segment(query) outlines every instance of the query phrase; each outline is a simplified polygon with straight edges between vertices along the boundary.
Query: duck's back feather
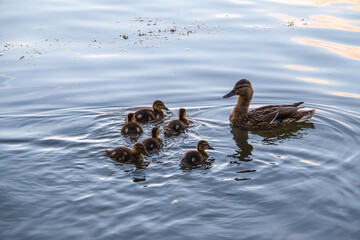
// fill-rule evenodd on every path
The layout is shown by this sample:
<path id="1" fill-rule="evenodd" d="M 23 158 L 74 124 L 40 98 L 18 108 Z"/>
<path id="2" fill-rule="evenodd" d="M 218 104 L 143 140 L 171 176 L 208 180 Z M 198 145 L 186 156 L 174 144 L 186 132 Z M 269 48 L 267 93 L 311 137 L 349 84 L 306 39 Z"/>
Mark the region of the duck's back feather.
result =
<path id="1" fill-rule="evenodd" d="M 127 123 L 122 127 L 121 132 L 124 135 L 131 135 L 129 136 L 135 135 L 139 135 L 143 133 L 143 129 L 142 129 L 141 125 L 135 122 L 129 122 L 131 123 Z"/>
<path id="2" fill-rule="evenodd" d="M 188 124 L 186 124 L 182 121 L 178 119 L 174 119 L 176 120 L 172 120 L 165 125 L 164 127 L 164 131 L 167 133 L 180 133 L 185 131 L 185 130 L 188 126 Z"/>
<path id="3" fill-rule="evenodd" d="M 269 105 L 260 107 L 249 111 L 247 115 L 233 118 L 232 123 L 234 126 L 238 126 L 244 129 L 248 130 L 252 130 L 269 129 L 283 125 L 286 125 L 298 122 L 303 122 L 311 118 L 316 110 L 300 111 L 299 109 L 302 107 L 297 107 L 304 102 L 299 102 L 289 105 Z"/>
<path id="4" fill-rule="evenodd" d="M 182 168 L 190 168 L 192 167 L 200 164 L 203 163 L 204 160 L 206 160 L 204 156 L 198 151 L 194 150 L 186 152 L 181 160 L 180 164 Z"/>
<path id="5" fill-rule="evenodd" d="M 146 149 L 146 151 L 151 151 L 156 149 L 160 149 L 162 145 L 162 139 L 158 138 L 148 138 L 142 141 L 142 142 L 144 145 Z"/>
<path id="6" fill-rule="evenodd" d="M 149 108 L 143 108 L 138 110 L 134 113 L 135 115 L 135 117 L 136 121 L 141 122 L 147 122 L 152 121 L 156 119 L 156 117 L 153 110 Z"/>

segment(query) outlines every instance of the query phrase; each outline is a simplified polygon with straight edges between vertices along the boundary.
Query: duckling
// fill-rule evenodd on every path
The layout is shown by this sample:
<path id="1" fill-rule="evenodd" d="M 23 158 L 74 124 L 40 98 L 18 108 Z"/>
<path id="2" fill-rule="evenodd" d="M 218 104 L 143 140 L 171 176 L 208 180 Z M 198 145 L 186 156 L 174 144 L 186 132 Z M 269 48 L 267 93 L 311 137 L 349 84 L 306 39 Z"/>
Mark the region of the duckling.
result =
<path id="1" fill-rule="evenodd" d="M 152 109 L 148 108 L 142 108 L 136 111 L 135 114 L 136 121 L 140 122 L 145 123 L 152 121 L 156 121 L 162 119 L 164 116 L 165 115 L 163 111 L 162 112 L 163 109 L 168 110 L 168 109 L 164 104 L 163 102 L 159 100 L 156 100 L 153 102 Z"/>
<path id="2" fill-rule="evenodd" d="M 183 156 L 181 160 L 180 164 L 182 168 L 191 168 L 195 166 L 200 164 L 204 164 L 205 160 L 209 157 L 208 153 L 204 150 L 209 149 L 213 149 L 211 150 L 215 149 L 211 147 L 208 142 L 204 140 L 200 140 L 197 144 L 197 150 L 194 150 L 186 152 Z"/>
<path id="3" fill-rule="evenodd" d="M 151 131 L 151 138 L 148 138 L 142 141 L 145 147 L 148 152 L 153 150 L 156 149 L 160 149 L 162 145 L 162 140 L 159 136 L 161 132 L 161 129 L 158 127 L 153 127 Z"/>
<path id="4" fill-rule="evenodd" d="M 180 108 L 178 114 L 178 119 L 171 120 L 171 121 L 167 123 L 164 127 L 164 132 L 167 134 L 177 134 L 185 131 L 185 130 L 189 125 L 189 121 L 186 117 L 186 111 L 184 108 Z"/>
<path id="5" fill-rule="evenodd" d="M 140 164 L 142 163 L 144 159 L 144 155 L 149 156 L 144 145 L 143 144 L 138 142 L 134 144 L 132 150 L 130 148 L 121 146 L 117 147 L 112 150 L 106 150 L 104 155 L 118 161 L 128 163 Z"/>
<path id="6" fill-rule="evenodd" d="M 314 109 L 305 111 L 299 111 L 299 106 L 304 102 L 299 102 L 289 105 L 269 105 L 257 108 L 249 111 L 249 107 L 253 94 L 253 89 L 251 83 L 246 79 L 240 79 L 235 85 L 232 91 L 222 97 L 227 98 L 238 95 L 237 103 L 231 112 L 229 119 L 232 124 L 245 130 L 255 130 L 270 129 L 275 127 L 287 125 L 300 122 L 304 122 L 309 119 L 314 115 L 315 111 Z"/>
<path id="7" fill-rule="evenodd" d="M 136 122 L 135 115 L 134 113 L 129 113 L 127 116 L 126 120 L 126 124 L 122 127 L 121 132 L 123 135 L 136 136 L 137 136 L 143 133 L 143 129 L 140 124 Z"/>

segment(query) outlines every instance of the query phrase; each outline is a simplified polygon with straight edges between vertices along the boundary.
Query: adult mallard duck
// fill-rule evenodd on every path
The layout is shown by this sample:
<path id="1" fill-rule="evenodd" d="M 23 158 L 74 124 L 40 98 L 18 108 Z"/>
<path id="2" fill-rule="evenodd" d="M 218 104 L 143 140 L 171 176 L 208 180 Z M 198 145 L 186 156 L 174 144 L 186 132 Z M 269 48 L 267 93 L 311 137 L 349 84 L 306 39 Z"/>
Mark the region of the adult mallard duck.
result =
<path id="1" fill-rule="evenodd" d="M 140 164 L 142 163 L 144 159 L 144 155 L 148 156 L 148 154 L 145 147 L 142 143 L 135 143 L 132 149 L 123 146 L 117 147 L 112 150 L 105 150 L 105 156 L 109 157 L 117 161 L 128 163 Z"/>
<path id="2" fill-rule="evenodd" d="M 299 111 L 299 106 L 304 102 L 299 102 L 289 105 L 270 105 L 257 108 L 249 111 L 249 106 L 252 99 L 253 93 L 253 89 L 251 83 L 247 79 L 242 79 L 237 82 L 234 87 L 232 91 L 222 97 L 227 98 L 238 95 L 237 103 L 233 109 L 230 114 L 229 120 L 233 125 L 241 128 L 247 130 L 254 130 L 269 129 L 283 125 L 287 125 L 299 122 L 303 122 L 311 118 L 316 110 Z"/>
<path id="3" fill-rule="evenodd" d="M 152 108 L 142 108 L 136 111 L 135 114 L 136 121 L 143 123 L 148 123 L 146 122 L 161 120 L 165 115 L 163 111 L 163 109 L 167 110 L 169 109 L 165 106 L 163 102 L 159 100 L 155 100 L 153 103 Z"/>
<path id="4" fill-rule="evenodd" d="M 178 114 L 178 119 L 171 120 L 171 121 L 165 124 L 164 128 L 164 132 L 167 134 L 177 134 L 185 131 L 185 130 L 189 125 L 189 121 L 186 117 L 186 111 L 184 108 L 180 108 Z"/>
<path id="5" fill-rule="evenodd" d="M 126 124 L 122 127 L 121 132 L 123 135 L 136 136 L 137 136 L 143 133 L 143 129 L 140 124 L 136 122 L 134 113 L 129 113 L 127 116 L 126 120 Z"/>
<path id="6" fill-rule="evenodd" d="M 215 149 L 211 147 L 208 142 L 204 140 L 200 140 L 197 144 L 197 150 L 192 150 L 185 153 L 182 158 L 180 164 L 182 168 L 191 168 L 195 166 L 200 164 L 204 164 L 206 159 L 209 157 L 208 153 L 204 150 L 211 149 Z"/>
<path id="7" fill-rule="evenodd" d="M 142 141 L 145 147 L 148 152 L 156 149 L 160 149 L 162 146 L 162 140 L 159 136 L 161 132 L 161 129 L 158 127 L 153 127 L 151 131 L 151 138 L 148 138 Z"/>

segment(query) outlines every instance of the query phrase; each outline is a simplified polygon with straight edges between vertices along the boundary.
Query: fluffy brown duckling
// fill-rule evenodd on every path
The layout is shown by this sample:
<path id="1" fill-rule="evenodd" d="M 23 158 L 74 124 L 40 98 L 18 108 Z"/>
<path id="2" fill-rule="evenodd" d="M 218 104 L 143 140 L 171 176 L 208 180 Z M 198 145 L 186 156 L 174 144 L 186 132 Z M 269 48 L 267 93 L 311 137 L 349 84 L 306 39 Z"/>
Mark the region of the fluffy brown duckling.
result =
<path id="1" fill-rule="evenodd" d="M 164 104 L 163 102 L 159 100 L 156 100 L 153 102 L 152 109 L 148 108 L 142 108 L 136 111 L 135 114 L 136 121 L 143 123 L 148 123 L 146 122 L 161 120 L 165 115 L 163 111 L 163 109 L 168 110 L 168 109 Z"/>
<path id="2" fill-rule="evenodd" d="M 142 143 L 135 143 L 132 149 L 123 146 L 117 147 L 112 150 L 106 150 L 105 152 L 105 156 L 109 157 L 117 161 L 128 163 L 140 164 L 142 163 L 144 159 L 144 155 L 148 156 L 148 154 L 145 147 Z"/>
<path id="3" fill-rule="evenodd" d="M 249 111 L 249 107 L 253 94 L 253 89 L 250 81 L 243 79 L 236 83 L 232 91 L 222 97 L 227 98 L 238 95 L 237 103 L 231 112 L 229 119 L 232 124 L 245 130 L 253 130 L 270 129 L 275 127 L 287 125 L 300 122 L 304 122 L 312 117 L 315 111 L 316 110 L 299 111 L 299 106 L 304 102 L 300 102 L 289 105 L 269 105 L 257 108 Z"/>
<path id="4" fill-rule="evenodd" d="M 191 168 L 195 166 L 200 164 L 204 164 L 206 159 L 209 157 L 208 153 L 204 150 L 209 149 L 215 149 L 211 147 L 208 142 L 204 140 L 200 140 L 197 144 L 197 150 L 192 150 L 185 153 L 182 158 L 180 164 L 182 168 Z"/>
<path id="5" fill-rule="evenodd" d="M 148 138 L 142 141 L 145 147 L 148 152 L 156 149 L 157 150 L 161 148 L 162 146 L 162 140 L 159 136 L 161 132 L 161 129 L 158 127 L 153 127 L 151 131 L 151 138 Z"/>
<path id="6" fill-rule="evenodd" d="M 137 136 L 143 133 L 143 129 L 140 124 L 136 122 L 135 115 L 134 113 L 129 113 L 127 116 L 126 120 L 126 124 L 122 127 L 121 132 L 123 135 L 136 136 Z"/>
<path id="7" fill-rule="evenodd" d="M 186 117 L 186 111 L 184 108 L 180 108 L 178 114 L 178 119 L 171 120 L 171 121 L 165 124 L 164 128 L 164 132 L 167 134 L 176 134 L 184 132 L 185 130 L 189 125 L 189 121 Z"/>

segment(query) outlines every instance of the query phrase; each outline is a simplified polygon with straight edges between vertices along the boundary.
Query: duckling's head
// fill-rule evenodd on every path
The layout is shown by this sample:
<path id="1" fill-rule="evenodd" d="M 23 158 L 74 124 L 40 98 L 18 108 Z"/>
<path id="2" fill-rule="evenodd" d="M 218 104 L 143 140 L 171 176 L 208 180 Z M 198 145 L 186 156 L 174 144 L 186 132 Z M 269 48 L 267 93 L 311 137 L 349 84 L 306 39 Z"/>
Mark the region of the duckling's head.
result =
<path id="1" fill-rule="evenodd" d="M 126 123 L 135 122 L 136 121 L 135 116 L 135 114 L 134 113 L 130 113 L 127 115 L 126 122 Z"/>
<path id="2" fill-rule="evenodd" d="M 153 129 L 152 127 L 151 134 L 152 138 L 158 138 L 161 132 L 161 129 L 158 127 L 154 127 Z"/>
<path id="3" fill-rule="evenodd" d="M 197 150 L 200 151 L 204 151 L 208 149 L 215 149 L 211 147 L 208 142 L 204 140 L 200 140 L 197 145 Z"/>
<path id="4" fill-rule="evenodd" d="M 162 109 L 169 110 L 164 104 L 161 100 L 155 100 L 153 104 L 153 109 L 156 110 L 161 111 Z"/>
<path id="5" fill-rule="evenodd" d="M 141 154 L 148 156 L 150 155 L 148 154 L 144 145 L 145 144 L 139 143 L 135 143 L 133 147 L 133 152 L 138 155 Z"/>
<path id="6" fill-rule="evenodd" d="M 253 94 L 253 89 L 251 83 L 246 79 L 240 79 L 235 85 L 232 91 L 231 91 L 227 94 L 223 96 L 223 98 L 227 98 L 231 97 L 235 95 L 239 95 L 241 97 L 251 99 Z"/>
<path id="7" fill-rule="evenodd" d="M 178 116 L 180 120 L 185 119 L 186 119 L 186 110 L 184 108 L 180 108 L 178 114 Z"/>

